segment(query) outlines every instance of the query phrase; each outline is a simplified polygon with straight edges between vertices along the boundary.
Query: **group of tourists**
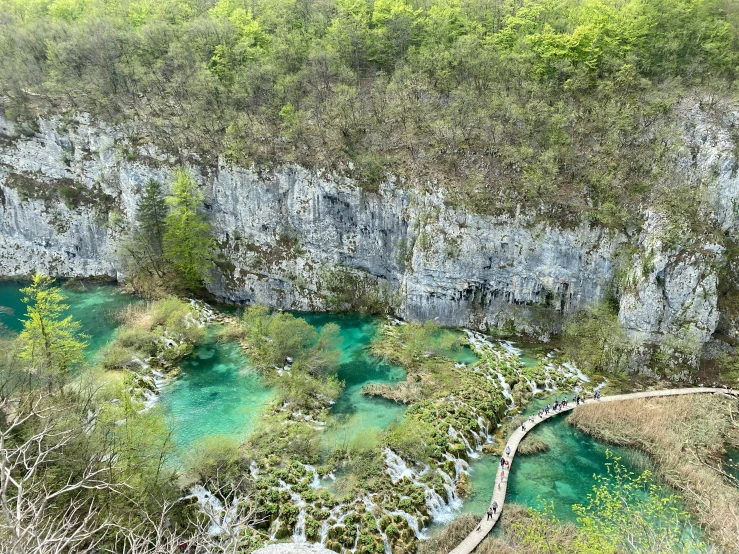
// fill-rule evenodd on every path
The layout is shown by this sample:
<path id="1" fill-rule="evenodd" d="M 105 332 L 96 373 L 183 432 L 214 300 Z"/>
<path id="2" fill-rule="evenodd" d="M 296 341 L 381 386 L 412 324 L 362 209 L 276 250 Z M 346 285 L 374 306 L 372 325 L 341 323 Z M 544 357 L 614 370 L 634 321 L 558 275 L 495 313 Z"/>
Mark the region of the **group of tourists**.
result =
<path id="1" fill-rule="evenodd" d="M 550 410 L 555 413 L 560 411 L 569 406 L 569 400 L 566 397 L 561 400 L 555 400 L 551 407 L 548 403 L 545 408 L 538 410 L 539 419 L 549 415 Z M 506 458 L 511 455 L 511 448 L 507 445 L 505 449 L 505 455 L 500 458 L 500 478 L 498 486 L 500 490 L 506 474 L 506 470 L 510 470 L 510 461 Z M 498 504 L 494 500 L 487 510 L 487 520 L 491 519 L 497 514 Z M 581 402 L 585 404 L 585 398 L 578 394 L 572 396 L 572 400 L 578 407 Z M 602 396 L 600 392 L 594 391 L 593 398 L 598 401 Z M 527 420 L 524 420 L 521 424 L 521 430 L 525 433 Z M 528 418 L 528 422 L 534 425 L 536 420 L 533 415 Z M 481 531 L 482 522 L 476 530 Z"/>
<path id="2" fill-rule="evenodd" d="M 497 514 L 498 505 L 497 501 L 493 501 L 493 502 L 488 509 L 487 514 L 487 520 L 493 519 L 493 515 Z"/>

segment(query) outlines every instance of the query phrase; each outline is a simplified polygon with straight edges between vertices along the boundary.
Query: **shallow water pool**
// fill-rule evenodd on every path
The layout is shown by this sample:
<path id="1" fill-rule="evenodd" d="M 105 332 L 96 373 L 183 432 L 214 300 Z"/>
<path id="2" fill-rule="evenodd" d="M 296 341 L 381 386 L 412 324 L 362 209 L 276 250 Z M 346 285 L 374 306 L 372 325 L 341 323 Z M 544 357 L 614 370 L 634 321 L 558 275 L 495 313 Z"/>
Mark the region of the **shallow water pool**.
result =
<path id="1" fill-rule="evenodd" d="M 165 416 L 171 421 L 179 452 L 185 452 L 199 440 L 207 436 L 226 435 L 242 440 L 255 428 L 259 414 L 274 397 L 272 390 L 264 384 L 260 375 L 251 368 L 238 343 L 220 343 L 209 340 L 195 348 L 191 356 L 181 362 L 181 375 L 163 388 L 160 397 Z"/>
<path id="2" fill-rule="evenodd" d="M 354 314 L 340 315 L 330 314 L 298 314 L 319 330 L 325 324 L 334 323 L 340 326 L 341 347 L 342 353 L 337 374 L 338 378 L 345 382 L 345 389 L 331 409 L 332 419 L 323 439 L 326 443 L 351 441 L 363 433 L 383 430 L 393 423 L 401 420 L 406 408 L 403 404 L 379 397 L 366 396 L 362 394 L 362 388 L 369 383 L 392 384 L 404 381 L 407 375 L 404 368 L 373 356 L 369 347 L 381 323 L 381 319 Z"/>

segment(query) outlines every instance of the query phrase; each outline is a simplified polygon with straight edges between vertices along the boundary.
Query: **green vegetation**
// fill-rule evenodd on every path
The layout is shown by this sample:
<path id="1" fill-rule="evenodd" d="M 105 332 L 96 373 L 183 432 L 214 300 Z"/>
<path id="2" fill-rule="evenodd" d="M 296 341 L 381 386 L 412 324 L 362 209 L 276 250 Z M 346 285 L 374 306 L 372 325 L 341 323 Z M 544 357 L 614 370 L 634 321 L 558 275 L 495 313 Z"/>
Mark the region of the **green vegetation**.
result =
<path id="1" fill-rule="evenodd" d="M 21 359 L 27 360 L 35 370 L 52 375 L 55 371 L 65 375 L 72 367 L 83 361 L 86 344 L 80 332 L 80 323 L 72 320 L 72 316 L 62 317 L 63 312 L 69 307 L 63 303 L 64 297 L 59 288 L 53 286 L 53 280 L 43 275 L 37 274 L 33 277 L 32 285 L 20 290 L 25 296 L 22 301 L 27 305 L 27 317 L 23 322 L 23 330 L 18 339 L 22 347 L 20 354 Z"/>
<path id="2" fill-rule="evenodd" d="M 23 331 L 16 337 L 3 338 L 3 353 L 0 362 L 0 438 L 0 503 L 4 506 L 0 526 L 0 551 L 12 553 L 30 552 L 49 553 L 61 547 L 72 552 L 93 549 L 114 552 L 152 535 L 143 528 L 166 511 L 169 515 L 172 533 L 193 537 L 199 530 L 187 523 L 192 510 L 183 504 L 170 508 L 180 495 L 173 473 L 165 468 L 165 462 L 173 447 L 168 428 L 158 411 L 142 411 L 131 375 L 115 374 L 84 366 L 83 356 L 86 345 L 78 335 L 79 324 L 69 316 L 64 317 L 64 296 L 49 278 L 37 275 L 25 290 L 27 309 Z"/>
<path id="3" fill-rule="evenodd" d="M 215 243 L 211 233 L 210 225 L 202 213 L 203 196 L 188 170 L 177 169 L 171 193 L 165 197 L 162 184 L 152 180 L 147 182 L 137 206 L 137 221 L 124 245 L 127 273 L 126 282 L 138 292 L 147 296 L 162 297 L 169 291 L 196 292 L 211 280 L 214 261 Z"/>
<path id="4" fill-rule="evenodd" d="M 575 313 L 565 323 L 563 347 L 567 355 L 582 369 L 597 374 L 609 373 L 614 374 L 621 374 L 626 371 L 635 347 L 629 340 L 619 321 L 617 312 L 605 301 L 591 308 Z"/>
<path id="5" fill-rule="evenodd" d="M 625 551 L 642 552 L 701 552 L 706 545 L 684 531 L 688 515 L 679 508 L 679 498 L 650 482 L 650 472 L 646 471 L 637 476 L 627 471 L 616 458 L 606 465 L 607 475 L 596 476 L 596 483 L 586 505 L 577 505 L 573 507 L 577 515 L 577 530 L 564 540 L 557 530 L 561 528 L 555 517 L 546 509 L 542 512 L 531 511 L 531 520 L 523 523 L 514 524 L 514 533 L 521 535 L 522 543 L 534 551 L 541 551 L 546 548 L 555 553 L 575 552 L 581 554 L 614 554 Z"/>
<path id="6" fill-rule="evenodd" d="M 717 397 L 700 399 L 681 397 L 629 401 L 599 405 L 587 405 L 579 409 L 571 416 L 570 421 L 581 430 L 612 443 L 633 446 L 644 451 L 657 462 L 656 471 L 663 481 L 681 493 L 685 504 L 707 532 L 713 544 L 727 552 L 736 551 L 739 547 L 739 527 L 734 507 L 739 503 L 739 489 L 723 467 L 726 450 L 739 447 L 739 408 L 735 401 Z M 708 504 L 711 510 L 703 509 Z"/>
<path id="7" fill-rule="evenodd" d="M 196 290 L 211 280 L 212 276 L 214 240 L 211 235 L 210 225 L 200 212 L 203 200 L 203 196 L 188 170 L 181 169 L 176 172 L 171 195 L 166 199 L 169 210 L 165 217 L 162 241 L 164 258 L 173 267 L 182 287 L 186 290 Z M 154 227 L 155 232 L 161 229 Z"/>
<path id="8" fill-rule="evenodd" d="M 598 477 L 586 504 L 573 506 L 577 516 L 577 525 L 561 522 L 553 515 L 551 503 L 543 506 L 540 511 L 507 504 L 502 513 L 501 535 L 485 539 L 475 551 L 484 554 L 613 554 L 625 552 L 670 554 L 678 552 L 710 552 L 702 541 L 692 535 L 687 514 L 680 509 L 680 498 L 653 484 L 649 471 L 636 475 L 625 470 L 616 457 L 606 465 L 606 475 Z M 446 554 L 479 525 L 478 516 L 466 514 L 459 517 L 436 536 L 420 545 L 419 554 Z"/>
<path id="9" fill-rule="evenodd" d="M 608 227 L 629 229 L 638 224 L 644 199 L 674 204 L 670 158 L 680 145 L 672 119 L 683 96 L 703 97 L 704 110 L 720 109 L 718 98 L 730 96 L 739 63 L 739 13 L 735 3 L 724 0 L 525 1 L 487 0 L 328 0 L 316 3 L 299 0 L 164 0 L 105 1 L 101 0 L 2 0 L 0 24 L 0 86 L 5 93 L 4 110 L 13 119 L 28 120 L 38 112 L 81 110 L 110 121 L 135 121 L 131 144 L 153 136 L 162 148 L 212 164 L 221 156 L 243 165 L 297 162 L 309 167 L 332 167 L 356 178 L 368 190 L 374 190 L 389 172 L 415 183 L 436 182 L 450 190 L 454 199 L 482 212 L 509 211 L 519 203 L 566 223 L 584 219 Z"/>
<path id="10" fill-rule="evenodd" d="M 365 272 L 340 266 L 340 267 L 324 271 L 321 277 L 328 309 L 334 311 L 354 312 L 376 314 L 383 314 L 391 311 L 396 302 L 389 284 L 378 280 L 369 274 Z"/>
<path id="11" fill-rule="evenodd" d="M 149 305 L 132 308 L 126 313 L 125 325 L 117 329 L 112 341 L 101 353 L 101 366 L 107 370 L 126 369 L 137 371 L 149 364 L 167 371 L 172 371 L 180 360 L 191 353 L 194 346 L 204 338 L 205 332 L 204 326 L 197 321 L 197 311 L 188 303 L 174 297 L 167 297 Z M 142 360 L 149 360 L 147 365 Z"/>
<path id="12" fill-rule="evenodd" d="M 338 365 L 340 354 L 339 346 L 340 342 L 338 325 L 331 323 L 325 325 L 319 333 L 303 319 L 284 312 L 270 313 L 267 308 L 260 306 L 247 308 L 243 317 L 244 334 L 251 353 L 253 362 L 259 367 L 268 368 L 276 367 L 281 368 L 288 363 L 295 372 L 304 371 L 315 377 L 324 377 L 335 371 Z"/>

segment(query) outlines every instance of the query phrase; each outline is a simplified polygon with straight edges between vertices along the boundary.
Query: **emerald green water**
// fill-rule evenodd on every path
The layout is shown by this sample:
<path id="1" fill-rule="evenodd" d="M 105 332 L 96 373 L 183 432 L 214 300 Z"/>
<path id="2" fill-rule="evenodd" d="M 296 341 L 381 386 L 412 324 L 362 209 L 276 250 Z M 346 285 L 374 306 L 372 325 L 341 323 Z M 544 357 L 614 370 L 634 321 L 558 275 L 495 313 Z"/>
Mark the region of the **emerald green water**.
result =
<path id="1" fill-rule="evenodd" d="M 526 456 L 516 456 L 509 478 L 506 501 L 540 509 L 543 503 L 554 502 L 554 513 L 561 521 L 575 521 L 575 515 L 571 507 L 576 504 L 587 504 L 587 498 L 596 482 L 594 476 L 604 474 L 607 461 L 606 448 L 627 468 L 638 473 L 649 463 L 646 458 L 635 451 L 603 444 L 568 424 L 565 417 L 558 417 L 541 424 L 531 433 L 545 441 L 550 447 L 549 451 Z M 472 465 L 470 478 L 474 494 L 464 503 L 463 512 L 481 514 L 486 511 L 499 467 L 499 458 L 494 456 L 484 456 Z"/>
<path id="2" fill-rule="evenodd" d="M 405 411 L 404 405 L 382 398 L 362 395 L 362 388 L 369 383 L 391 384 L 404 381 L 407 375 L 405 369 L 372 356 L 369 347 L 381 323 L 380 319 L 354 314 L 339 315 L 331 314 L 297 314 L 319 330 L 327 323 L 334 323 L 340 326 L 341 347 L 342 353 L 337 374 L 338 378 L 345 382 L 345 389 L 331 409 L 331 420 L 325 434 L 324 441 L 328 444 L 349 442 L 358 438 L 384 429 L 392 423 L 401 420 Z"/>
<path id="3" fill-rule="evenodd" d="M 181 363 L 181 376 L 165 387 L 159 396 L 165 414 L 172 424 L 179 452 L 185 452 L 201 438 L 216 435 L 225 435 L 243 440 L 254 428 L 261 410 L 273 399 L 273 393 L 263 382 L 259 374 L 251 368 L 238 343 L 219 343 L 209 339 L 205 343 L 196 347 L 192 355 Z"/>
<path id="4" fill-rule="evenodd" d="M 109 341 L 120 322 L 117 316 L 127 306 L 142 301 L 137 297 L 121 292 L 119 288 L 111 284 L 92 284 L 76 283 L 73 289 L 60 282 L 63 294 L 67 297 L 65 303 L 69 305 L 68 314 L 81 323 L 81 331 L 88 336 L 88 341 L 87 357 L 91 360 L 95 353 Z M 22 321 L 25 317 L 26 307 L 22 301 L 23 295 L 19 290 L 29 283 L 13 281 L 2 281 L 0 285 L 0 306 L 6 309 L 0 310 L 0 327 L 15 333 L 22 331 Z"/>
<path id="5" fill-rule="evenodd" d="M 732 476 L 739 481 L 739 448 L 729 448 L 726 455 L 725 462 L 724 466 L 727 473 Z"/>

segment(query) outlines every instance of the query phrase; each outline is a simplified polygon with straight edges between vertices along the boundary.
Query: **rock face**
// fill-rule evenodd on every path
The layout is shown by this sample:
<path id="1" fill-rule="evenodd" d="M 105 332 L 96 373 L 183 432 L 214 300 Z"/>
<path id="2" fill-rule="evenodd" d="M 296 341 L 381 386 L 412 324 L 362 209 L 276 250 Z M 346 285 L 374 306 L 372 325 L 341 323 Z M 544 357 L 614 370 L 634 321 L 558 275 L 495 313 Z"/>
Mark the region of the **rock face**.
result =
<path id="1" fill-rule="evenodd" d="M 633 253 L 620 303 L 620 318 L 625 328 L 641 343 L 660 343 L 667 335 L 702 346 L 716 329 L 718 272 L 723 257 L 723 247 L 706 242 L 687 251 L 670 249 L 660 241 L 660 215 L 650 213 L 641 236 L 632 240 L 616 232 L 585 226 L 564 229 L 520 215 L 516 217 L 489 217 L 448 206 L 442 193 L 418 193 L 390 179 L 376 192 L 367 192 L 345 178 L 286 165 L 266 173 L 222 164 L 215 168 L 191 166 L 203 186 L 208 210 L 223 257 L 210 290 L 222 299 L 237 302 L 259 302 L 282 308 L 309 310 L 325 308 L 333 284 L 361 282 L 363 288 L 392 300 L 397 315 L 409 319 L 437 319 L 441 324 L 477 327 L 513 325 L 519 329 L 544 338 L 557 327 L 562 315 L 598 302 L 613 286 L 618 251 L 627 245 Z M 104 275 L 120 279 L 119 241 L 135 218 L 135 208 L 142 185 L 151 178 L 167 183 L 177 160 L 148 147 L 132 145 L 126 128 L 114 128 L 80 117 L 72 121 L 40 120 L 36 129 L 23 131 L 0 118 L 0 276 L 24 276 L 36 271 L 71 277 Z M 708 191 L 723 232 L 737 234 L 739 182 L 730 134 L 697 109 L 685 111 L 686 179 Z"/>

